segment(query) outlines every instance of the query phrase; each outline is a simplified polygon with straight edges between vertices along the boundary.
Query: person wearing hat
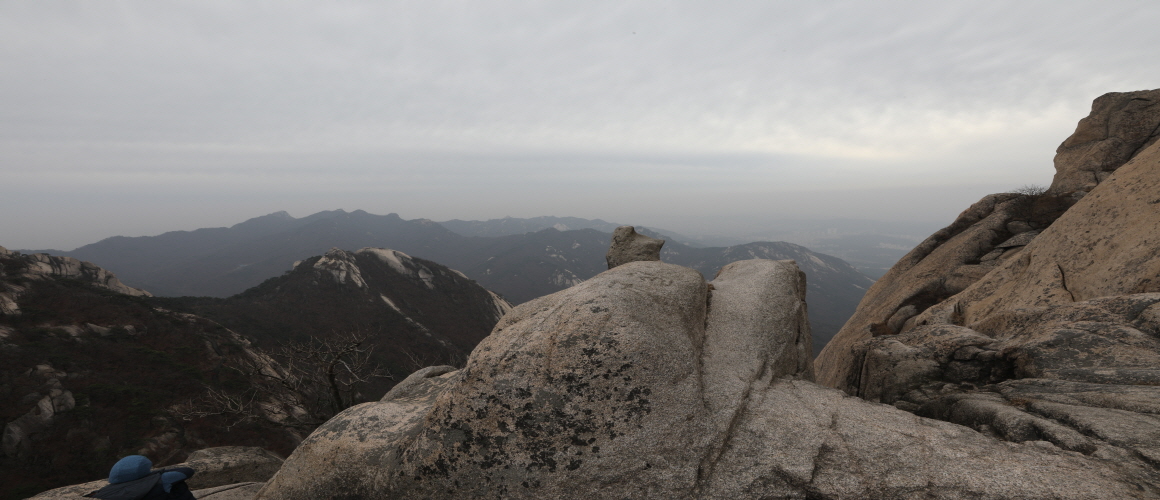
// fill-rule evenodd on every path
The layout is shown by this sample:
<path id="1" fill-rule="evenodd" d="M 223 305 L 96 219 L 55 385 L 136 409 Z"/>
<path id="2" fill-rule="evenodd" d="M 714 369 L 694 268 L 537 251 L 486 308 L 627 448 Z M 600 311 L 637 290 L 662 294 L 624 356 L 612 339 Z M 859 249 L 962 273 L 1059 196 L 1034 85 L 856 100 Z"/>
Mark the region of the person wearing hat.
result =
<path id="1" fill-rule="evenodd" d="M 146 457 L 139 455 L 132 455 L 120 459 L 111 469 L 108 481 L 109 485 L 84 496 L 105 500 L 195 500 L 185 481 L 194 475 L 195 471 L 187 467 L 175 467 L 153 471 L 151 461 Z"/>

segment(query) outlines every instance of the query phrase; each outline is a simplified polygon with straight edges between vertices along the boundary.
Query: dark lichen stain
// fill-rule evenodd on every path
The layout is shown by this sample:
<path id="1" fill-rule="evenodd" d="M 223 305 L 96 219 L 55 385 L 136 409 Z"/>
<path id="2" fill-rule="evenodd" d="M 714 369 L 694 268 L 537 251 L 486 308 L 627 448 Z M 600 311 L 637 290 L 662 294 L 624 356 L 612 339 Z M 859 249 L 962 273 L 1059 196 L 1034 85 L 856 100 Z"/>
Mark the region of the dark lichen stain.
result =
<path id="1" fill-rule="evenodd" d="M 448 497 L 503 496 L 508 492 L 504 486 L 526 478 L 520 485 L 524 488 L 540 488 L 539 475 L 578 470 L 585 465 L 585 455 L 599 457 L 602 444 L 620 438 L 633 429 L 644 428 L 644 418 L 652 412 L 651 388 L 633 380 L 642 376 L 635 361 L 624 353 L 614 331 L 599 335 L 565 335 L 556 343 L 557 353 L 515 351 L 504 354 L 501 365 L 542 367 L 539 373 L 532 371 L 512 375 L 498 367 L 485 377 L 483 371 L 464 375 L 469 384 L 482 389 L 468 401 L 462 400 L 440 408 L 428 419 L 422 446 L 407 451 L 403 456 L 404 468 L 418 480 L 432 480 L 448 490 Z M 472 486 L 462 488 L 453 483 L 455 478 L 470 477 Z M 564 364 L 549 365 L 547 360 L 565 360 Z M 592 313 L 606 312 L 605 308 L 592 306 Z"/>

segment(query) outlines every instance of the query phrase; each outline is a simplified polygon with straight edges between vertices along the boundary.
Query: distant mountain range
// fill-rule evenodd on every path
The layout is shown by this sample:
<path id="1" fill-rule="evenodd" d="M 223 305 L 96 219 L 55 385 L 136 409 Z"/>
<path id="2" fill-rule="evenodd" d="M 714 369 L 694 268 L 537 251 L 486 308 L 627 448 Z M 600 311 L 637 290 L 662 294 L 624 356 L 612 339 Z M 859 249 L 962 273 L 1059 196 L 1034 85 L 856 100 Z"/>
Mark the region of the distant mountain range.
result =
<path id="1" fill-rule="evenodd" d="M 465 236 L 496 237 L 523 234 L 551 228 L 561 231 L 592 229 L 610 234 L 617 228 L 625 224 L 604 221 L 600 219 L 587 219 L 571 217 L 541 216 L 530 218 L 517 218 L 509 217 L 479 221 L 452 220 L 439 222 L 439 224 L 458 234 Z M 643 226 L 635 226 L 639 232 L 661 236 L 668 241 L 675 241 L 693 247 L 706 247 L 695 239 L 670 230 Z"/>
<path id="2" fill-rule="evenodd" d="M 638 231 L 659 236 L 670 242 L 675 242 L 696 248 L 737 246 L 756 241 L 782 241 L 805 246 L 813 251 L 835 256 L 847 261 L 860 272 L 875 279 L 881 276 L 907 252 L 924 239 L 926 235 L 940 227 L 928 224 L 848 219 L 819 219 L 815 220 L 782 220 L 751 224 L 758 229 L 744 232 L 743 236 L 702 235 L 692 236 L 661 228 L 637 226 Z M 466 236 L 498 237 L 538 231 L 549 228 L 560 230 L 592 229 L 609 233 L 622 224 L 596 219 L 544 216 L 531 218 L 516 218 L 508 217 L 483 221 L 450 220 L 438 223 L 457 233 Z"/>
<path id="3" fill-rule="evenodd" d="M 293 262 L 325 253 L 332 247 L 354 250 L 361 248 L 388 246 L 412 255 L 429 255 L 441 248 L 450 246 L 464 238 L 431 221 L 405 221 L 394 214 L 379 216 L 360 211 L 349 212 L 338 210 L 322 212 L 296 219 L 283 211 L 251 219 L 228 228 L 208 228 L 191 231 L 175 231 L 148 237 L 111 237 L 69 252 L 46 251 L 55 255 L 64 255 L 95 263 L 117 274 L 122 280 L 161 296 L 204 296 L 225 297 L 238 293 L 289 270 Z"/>
<path id="4" fill-rule="evenodd" d="M 405 220 L 394 214 L 383 215 L 335 210 L 296 219 L 283 211 L 251 219 L 231 227 L 171 232 L 149 237 L 114 237 L 67 252 L 51 250 L 47 252 L 93 262 L 117 274 L 123 282 L 161 296 L 193 296 L 230 297 L 289 271 L 295 262 L 337 248 L 352 250 L 368 247 L 389 248 L 456 269 L 515 304 L 558 291 L 602 272 L 613 223 L 568 217 L 509 218 L 486 221 L 450 221 L 439 223 L 425 219 Z M 828 340 L 852 313 L 871 280 L 840 259 L 788 243 L 761 242 L 727 247 L 699 248 L 679 242 L 681 238 L 640 227 L 642 233 L 668 240 L 661 255 L 664 261 L 696 268 L 711 279 L 720 267 L 734 260 L 757 258 L 795 259 L 807 275 L 811 321 L 818 347 Z M 458 234 L 449 227 L 472 235 Z"/>
<path id="5" fill-rule="evenodd" d="M 621 225 L 597 219 L 587 219 L 572 217 L 541 216 L 532 218 L 518 218 L 508 217 L 483 221 L 476 221 L 452 220 L 439 222 L 439 224 L 456 233 L 464 236 L 495 237 L 514 235 L 536 232 L 549 228 L 553 228 L 562 231 L 585 229 L 594 229 L 598 231 L 610 233 Z"/>
<path id="6" fill-rule="evenodd" d="M 729 246 L 754 241 L 784 241 L 805 246 L 814 251 L 836 256 L 848 262 L 864 274 L 875 279 L 879 278 L 902 257 L 931 233 L 942 227 L 939 223 L 924 223 L 897 221 L 881 221 L 849 219 L 777 220 L 752 224 L 759 229 L 751 229 L 732 237 L 712 236 L 684 237 L 683 243 L 706 246 Z"/>

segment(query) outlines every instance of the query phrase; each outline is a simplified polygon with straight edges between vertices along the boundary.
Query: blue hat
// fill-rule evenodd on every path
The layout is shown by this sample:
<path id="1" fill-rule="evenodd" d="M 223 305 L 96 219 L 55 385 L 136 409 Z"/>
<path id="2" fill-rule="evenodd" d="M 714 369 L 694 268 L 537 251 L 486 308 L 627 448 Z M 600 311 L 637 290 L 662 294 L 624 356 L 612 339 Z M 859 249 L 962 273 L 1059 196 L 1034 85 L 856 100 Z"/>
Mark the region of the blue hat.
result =
<path id="1" fill-rule="evenodd" d="M 132 455 L 120 459 L 111 469 L 108 481 L 111 484 L 117 484 L 137 480 L 146 476 L 151 472 L 152 464 L 147 457 L 139 455 Z"/>

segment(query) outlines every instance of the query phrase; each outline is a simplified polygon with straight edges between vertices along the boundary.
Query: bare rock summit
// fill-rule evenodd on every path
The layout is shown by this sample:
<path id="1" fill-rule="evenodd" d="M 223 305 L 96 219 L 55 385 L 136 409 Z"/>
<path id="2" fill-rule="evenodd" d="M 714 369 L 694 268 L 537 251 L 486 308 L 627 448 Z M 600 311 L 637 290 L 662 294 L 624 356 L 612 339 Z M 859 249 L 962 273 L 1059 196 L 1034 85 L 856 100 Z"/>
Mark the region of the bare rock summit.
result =
<path id="1" fill-rule="evenodd" d="M 1083 195 L 1105 180 L 1116 169 L 1160 139 L 1160 89 L 1142 91 L 1109 93 L 1099 97 L 1093 103 L 1091 113 L 1079 122 L 1074 133 L 1058 147 L 1054 162 L 1057 173 L 1048 192 L 1058 195 Z"/>

